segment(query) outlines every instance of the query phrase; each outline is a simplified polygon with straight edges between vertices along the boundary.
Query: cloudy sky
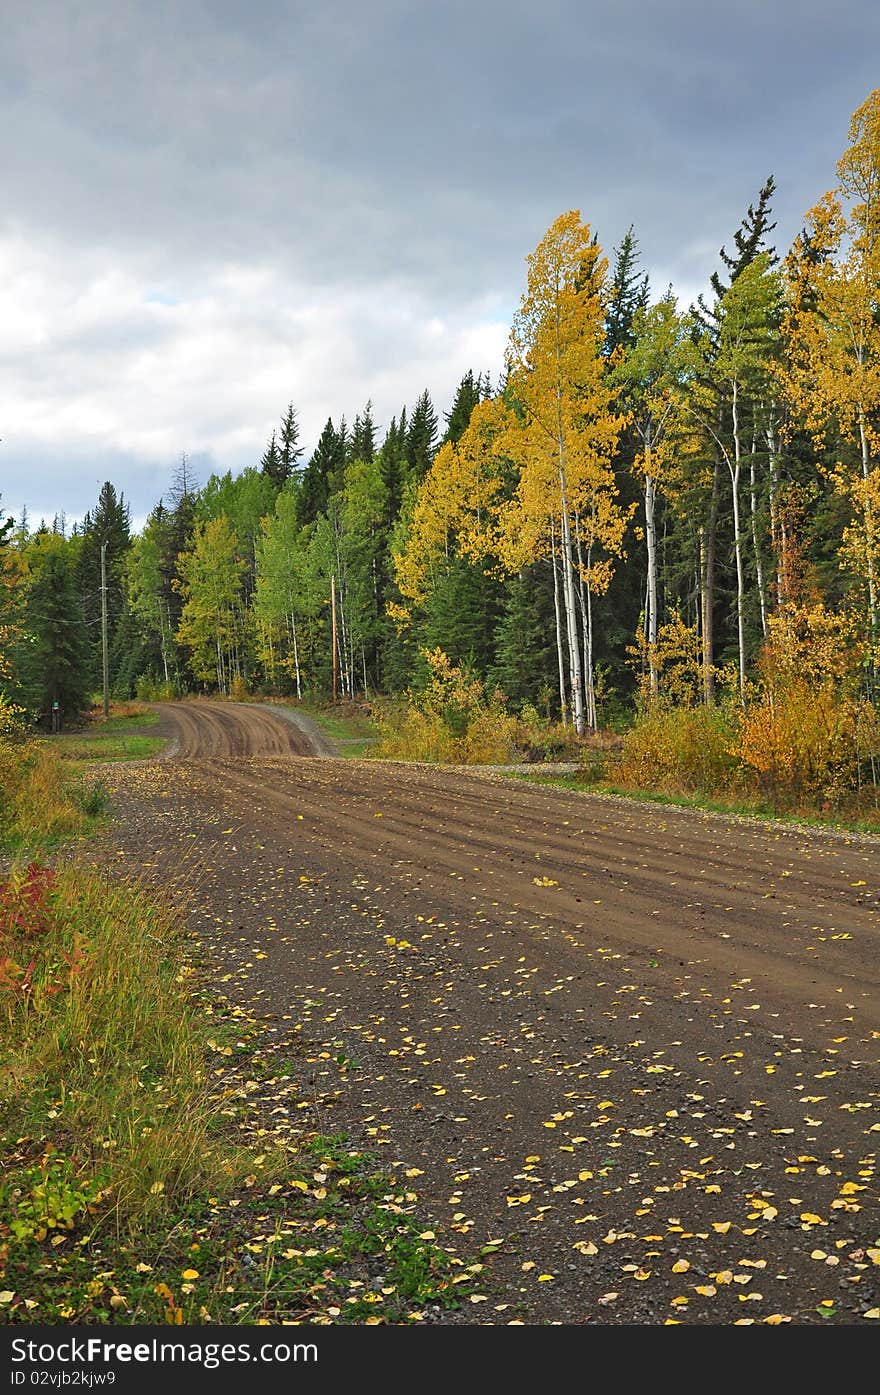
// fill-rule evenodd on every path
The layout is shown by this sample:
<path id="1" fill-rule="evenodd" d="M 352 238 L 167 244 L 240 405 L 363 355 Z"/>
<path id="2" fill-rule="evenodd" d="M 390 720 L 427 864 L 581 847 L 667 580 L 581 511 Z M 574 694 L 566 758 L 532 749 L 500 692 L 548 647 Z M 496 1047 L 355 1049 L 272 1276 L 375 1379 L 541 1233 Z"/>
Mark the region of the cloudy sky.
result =
<path id="1" fill-rule="evenodd" d="M 852 113 L 878 81 L 880 6 L 868 0 L 584 0 L 185 0 L 0 0 L 0 152 L 0 507 L 14 514 L 81 516 L 108 477 L 122 489 L 140 520 L 167 487 L 183 450 L 200 475 L 256 463 L 287 402 L 294 401 L 308 449 L 328 417 L 353 416 L 370 397 L 380 426 L 427 385 L 441 413 L 466 369 L 499 371 L 511 315 L 523 288 L 525 258 L 558 213 L 577 206 L 610 251 L 632 222 L 657 292 L 671 282 L 685 303 L 696 296 L 768 172 L 777 178 L 777 244 L 787 246 L 811 203 L 832 184 Z"/>

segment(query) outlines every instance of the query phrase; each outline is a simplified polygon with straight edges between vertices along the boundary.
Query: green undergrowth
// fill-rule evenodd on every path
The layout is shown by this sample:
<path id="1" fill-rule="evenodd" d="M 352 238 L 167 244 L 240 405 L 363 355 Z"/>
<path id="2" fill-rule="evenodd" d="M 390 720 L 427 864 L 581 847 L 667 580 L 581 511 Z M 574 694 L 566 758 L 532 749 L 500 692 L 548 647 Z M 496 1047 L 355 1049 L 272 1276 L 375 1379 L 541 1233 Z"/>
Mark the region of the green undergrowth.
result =
<path id="1" fill-rule="evenodd" d="M 211 990 L 173 911 L 129 885 L 72 865 L 54 870 L 34 862 L 11 872 L 0 889 L 0 1323 L 366 1323 L 419 1321 L 458 1304 L 479 1271 L 443 1249 L 416 1216 L 418 1198 L 340 1136 L 314 1131 L 316 1101 L 296 1080 L 305 1049 L 299 1039 L 285 1041 Z"/>
<path id="2" fill-rule="evenodd" d="M 62 759 L 54 746 L 40 741 L 14 742 L 0 740 L 0 852 L 7 853 L 30 849 L 51 850 L 64 840 L 93 831 L 101 822 L 107 810 L 108 798 L 104 784 Z"/>

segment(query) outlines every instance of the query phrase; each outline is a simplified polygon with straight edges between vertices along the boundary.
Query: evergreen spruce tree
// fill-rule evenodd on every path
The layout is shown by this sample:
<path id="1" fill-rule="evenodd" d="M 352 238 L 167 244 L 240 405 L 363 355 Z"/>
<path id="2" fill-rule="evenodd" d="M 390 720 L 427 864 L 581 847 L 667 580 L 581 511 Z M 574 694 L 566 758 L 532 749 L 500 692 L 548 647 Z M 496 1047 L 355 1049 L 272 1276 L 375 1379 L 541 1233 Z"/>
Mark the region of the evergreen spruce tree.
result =
<path id="1" fill-rule="evenodd" d="M 102 487 L 96 508 L 87 513 L 83 521 L 76 570 L 89 641 L 91 683 L 96 686 L 100 685 L 102 668 L 101 618 L 102 614 L 102 569 L 101 554 L 105 544 L 108 627 L 110 643 L 123 608 L 123 574 L 125 557 L 131 541 L 129 509 L 122 495 L 118 496 L 112 483 L 108 481 Z"/>
<path id="2" fill-rule="evenodd" d="M 553 593 L 550 567 L 537 565 L 512 578 L 506 589 L 503 612 L 500 617 L 495 635 L 495 660 L 490 673 L 490 682 L 504 693 L 512 707 L 520 708 L 526 701 L 549 717 L 551 703 L 557 706 L 558 682 L 554 667 L 556 659 L 552 636 L 553 624 Z"/>
<path id="3" fill-rule="evenodd" d="M 406 437 L 407 478 L 420 482 L 428 472 L 436 450 L 438 421 L 429 393 L 426 389 L 418 398 L 409 421 Z"/>
<path id="4" fill-rule="evenodd" d="M 35 545 L 31 558 L 32 579 L 27 598 L 17 667 L 20 678 L 24 703 L 47 728 L 52 720 L 53 706 L 57 703 L 62 723 L 74 722 L 88 707 L 90 689 L 89 656 L 83 612 L 67 544 L 57 535 L 48 534 Z"/>
<path id="5" fill-rule="evenodd" d="M 444 415 L 446 430 L 439 444 L 451 443 L 456 444 L 461 438 L 468 426 L 474 409 L 483 399 L 482 392 L 482 374 L 475 378 L 472 370 L 468 370 L 460 382 L 450 411 Z"/>
<path id="6" fill-rule="evenodd" d="M 483 566 L 459 557 L 451 558 L 448 566 L 425 602 L 422 623 L 419 627 L 419 646 L 426 649 L 441 648 L 456 663 L 465 662 L 485 679 L 495 660 L 495 631 L 502 608 L 502 584 L 490 575 Z"/>
<path id="7" fill-rule="evenodd" d="M 778 259 L 773 248 L 767 245 L 767 237 L 776 227 L 775 222 L 770 222 L 770 205 L 776 187 L 774 177 L 770 174 L 759 193 L 757 205 L 749 205 L 747 212 L 734 236 L 736 255 L 731 256 L 722 245 L 720 257 L 728 273 L 727 285 L 723 284 L 721 272 L 714 272 L 710 278 L 713 290 L 720 300 L 746 267 L 750 265 L 761 252 L 767 252 L 769 265 L 775 265 Z"/>
<path id="8" fill-rule="evenodd" d="M 348 460 L 359 460 L 369 463 L 376 457 L 375 427 L 372 416 L 372 402 L 368 401 L 364 409 L 363 415 L 356 415 L 347 446 Z"/>
<path id="9" fill-rule="evenodd" d="M 299 426 L 296 409 L 290 402 L 281 420 L 278 451 L 279 455 L 279 471 L 275 481 L 280 489 L 302 469 L 300 462 L 303 455 L 303 449 L 299 444 Z"/>
<path id="10" fill-rule="evenodd" d="M 109 651 L 109 671 L 111 692 L 115 698 L 125 700 L 135 696 L 137 679 L 145 672 L 154 656 L 145 643 L 132 610 L 125 604 L 120 615 Z M 158 672 L 157 667 L 154 663 L 154 671 Z"/>
<path id="11" fill-rule="evenodd" d="M 314 522 L 320 514 L 326 512 L 330 496 L 337 492 L 342 485 L 346 456 L 347 428 L 343 417 L 338 431 L 329 417 L 303 475 L 298 497 L 298 509 L 300 526 Z"/>
<path id="12" fill-rule="evenodd" d="M 399 517 L 402 504 L 407 470 L 406 442 L 407 438 L 407 415 L 405 406 L 401 411 L 399 419 L 393 416 L 379 454 L 381 476 L 386 492 L 388 503 L 388 523 L 389 529 Z"/>
<path id="13" fill-rule="evenodd" d="M 276 437 L 276 433 L 273 429 L 270 440 L 260 462 L 260 470 L 272 483 L 276 489 L 280 489 L 286 481 L 286 475 Z"/>
<path id="14" fill-rule="evenodd" d="M 648 276 L 639 269 L 640 258 L 637 238 L 631 225 L 615 252 L 614 268 L 606 318 L 605 352 L 609 355 L 619 348 L 631 347 L 633 321 L 638 310 L 647 308 L 648 299 Z"/>

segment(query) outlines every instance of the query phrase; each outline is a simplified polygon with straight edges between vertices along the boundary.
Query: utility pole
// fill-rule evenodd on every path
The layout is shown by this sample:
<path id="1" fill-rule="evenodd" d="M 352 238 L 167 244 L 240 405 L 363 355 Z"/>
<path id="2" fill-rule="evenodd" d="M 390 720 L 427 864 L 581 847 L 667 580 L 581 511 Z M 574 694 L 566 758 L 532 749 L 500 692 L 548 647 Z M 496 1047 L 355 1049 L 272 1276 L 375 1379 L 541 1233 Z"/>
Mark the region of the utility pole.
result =
<path id="1" fill-rule="evenodd" d="M 331 575 L 331 598 L 332 632 L 333 670 L 333 703 L 337 702 L 338 670 L 337 626 L 335 574 Z"/>
<path id="2" fill-rule="evenodd" d="M 107 539 L 101 544 L 101 615 L 102 637 L 103 710 L 105 719 L 109 718 L 109 665 L 108 642 L 108 622 L 106 560 Z"/>

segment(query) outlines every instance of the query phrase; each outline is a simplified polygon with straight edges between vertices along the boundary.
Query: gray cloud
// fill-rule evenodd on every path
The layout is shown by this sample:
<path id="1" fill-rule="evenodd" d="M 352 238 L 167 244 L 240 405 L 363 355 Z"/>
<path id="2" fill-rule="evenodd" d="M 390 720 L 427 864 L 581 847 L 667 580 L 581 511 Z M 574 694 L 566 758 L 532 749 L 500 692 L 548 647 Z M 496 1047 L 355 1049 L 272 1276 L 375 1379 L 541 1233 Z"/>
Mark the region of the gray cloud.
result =
<path id="1" fill-rule="evenodd" d="M 767 172 L 776 174 L 779 245 L 796 233 L 805 210 L 833 181 L 850 114 L 875 83 L 880 13 L 869 0 L 800 3 L 592 0 L 437 2 L 337 0 L 322 4 L 116 0 L 34 0 L 4 18 L 0 84 L 5 173 L 0 229 L 0 271 L 11 308 L 0 316 L 0 484 L 6 503 L 81 513 L 95 494 L 90 477 L 116 472 L 140 511 L 181 448 L 202 451 L 205 464 L 236 467 L 253 458 L 289 398 L 299 405 L 306 439 L 313 442 L 328 414 L 352 413 L 371 395 L 383 419 L 427 383 L 442 407 L 462 371 L 499 365 L 457 355 L 500 352 L 504 323 L 521 293 L 524 258 L 558 211 L 579 206 L 609 250 L 632 222 L 658 290 L 671 279 L 687 300 L 700 289 Z"/>

